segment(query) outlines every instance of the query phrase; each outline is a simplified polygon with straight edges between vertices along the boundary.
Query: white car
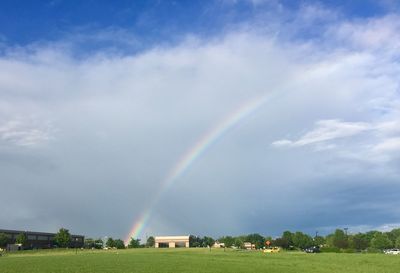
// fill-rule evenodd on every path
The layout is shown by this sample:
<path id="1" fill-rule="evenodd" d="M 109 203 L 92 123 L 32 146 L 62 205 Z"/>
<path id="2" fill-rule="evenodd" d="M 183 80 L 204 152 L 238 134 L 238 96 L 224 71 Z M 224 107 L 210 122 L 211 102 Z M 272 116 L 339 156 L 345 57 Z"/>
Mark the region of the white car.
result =
<path id="1" fill-rule="evenodd" d="M 397 255 L 400 254 L 400 249 L 390 249 L 386 251 L 385 250 L 385 254 Z"/>

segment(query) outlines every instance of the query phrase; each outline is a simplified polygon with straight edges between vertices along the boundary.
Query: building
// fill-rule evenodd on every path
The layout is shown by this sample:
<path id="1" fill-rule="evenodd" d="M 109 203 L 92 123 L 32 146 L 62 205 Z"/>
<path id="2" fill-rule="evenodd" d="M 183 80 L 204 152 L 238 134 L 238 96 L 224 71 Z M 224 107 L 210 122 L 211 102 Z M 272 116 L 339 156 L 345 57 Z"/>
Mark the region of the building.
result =
<path id="1" fill-rule="evenodd" d="M 187 236 L 156 236 L 155 239 L 155 248 L 168 248 L 185 247 L 189 248 L 189 235 Z"/>
<path id="2" fill-rule="evenodd" d="M 34 232 L 30 231 L 10 230 L 6 230 L 0 229 L 0 233 L 4 233 L 8 236 L 9 240 L 8 244 L 12 245 L 15 244 L 17 236 L 23 232 L 26 236 L 27 240 L 24 247 L 26 249 L 36 249 L 51 248 L 55 246 L 54 238 L 57 233 Z M 74 248 L 76 247 L 81 248 L 84 244 L 84 236 L 80 235 L 71 235 L 71 240 L 70 247 Z"/>
<path id="3" fill-rule="evenodd" d="M 253 244 L 250 242 L 244 242 L 243 246 L 244 246 L 245 249 L 250 250 L 254 250 L 255 248 L 255 244 Z"/>
<path id="4" fill-rule="evenodd" d="M 219 241 L 215 241 L 214 245 L 211 247 L 216 248 L 225 248 L 225 243 L 220 243 Z"/>

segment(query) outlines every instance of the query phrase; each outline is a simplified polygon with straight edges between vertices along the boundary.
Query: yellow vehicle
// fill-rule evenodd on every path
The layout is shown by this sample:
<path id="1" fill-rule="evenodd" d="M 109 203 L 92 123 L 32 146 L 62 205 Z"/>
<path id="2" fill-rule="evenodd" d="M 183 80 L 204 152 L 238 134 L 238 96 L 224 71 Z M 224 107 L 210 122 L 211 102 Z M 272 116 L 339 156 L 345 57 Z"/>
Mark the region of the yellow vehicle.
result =
<path id="1" fill-rule="evenodd" d="M 264 249 L 264 251 L 262 252 L 267 253 L 277 253 L 281 251 L 281 248 L 277 247 L 271 247 Z"/>

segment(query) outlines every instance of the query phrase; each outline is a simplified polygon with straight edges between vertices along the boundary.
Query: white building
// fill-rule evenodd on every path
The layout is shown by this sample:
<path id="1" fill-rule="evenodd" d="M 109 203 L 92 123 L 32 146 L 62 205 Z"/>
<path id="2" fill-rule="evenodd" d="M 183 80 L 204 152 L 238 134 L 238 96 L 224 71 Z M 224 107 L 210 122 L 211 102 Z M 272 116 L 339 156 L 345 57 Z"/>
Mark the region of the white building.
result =
<path id="1" fill-rule="evenodd" d="M 169 248 L 184 247 L 188 248 L 189 246 L 189 235 L 187 236 L 156 236 L 155 239 L 155 248 Z"/>

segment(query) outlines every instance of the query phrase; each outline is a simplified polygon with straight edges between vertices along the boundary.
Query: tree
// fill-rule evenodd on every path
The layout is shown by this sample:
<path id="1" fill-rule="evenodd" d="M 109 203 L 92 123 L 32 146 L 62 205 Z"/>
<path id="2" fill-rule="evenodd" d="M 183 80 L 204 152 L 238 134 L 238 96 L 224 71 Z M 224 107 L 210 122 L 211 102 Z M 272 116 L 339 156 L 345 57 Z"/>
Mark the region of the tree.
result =
<path id="1" fill-rule="evenodd" d="M 203 243 L 202 239 L 199 237 L 194 235 L 190 235 L 189 238 L 189 247 L 202 247 L 202 243 Z"/>
<path id="2" fill-rule="evenodd" d="M 361 233 L 357 233 L 349 238 L 349 246 L 352 248 L 359 250 L 363 250 L 368 248 L 369 244 L 369 243 L 368 239 L 366 235 Z"/>
<path id="3" fill-rule="evenodd" d="M 234 242 L 234 246 L 238 248 L 244 248 L 244 242 L 242 238 L 240 237 L 236 237 Z"/>
<path id="4" fill-rule="evenodd" d="M 106 242 L 106 247 L 111 248 L 115 247 L 115 242 L 113 238 L 111 237 L 109 237 Z"/>
<path id="5" fill-rule="evenodd" d="M 23 247 L 26 243 L 27 239 L 27 237 L 25 233 L 21 233 L 19 234 L 18 234 L 16 238 L 16 242 L 17 244 L 21 244 Z"/>
<path id="6" fill-rule="evenodd" d="M 289 244 L 287 239 L 285 238 L 278 238 L 272 241 L 272 245 L 274 246 L 283 247 L 281 248 L 287 249 L 289 248 Z"/>
<path id="7" fill-rule="evenodd" d="M 394 246 L 397 239 L 400 235 L 400 228 L 395 228 L 397 229 L 392 229 L 391 231 L 386 233 L 391 241 L 393 242 L 393 246 Z"/>
<path id="8" fill-rule="evenodd" d="M 365 237 L 368 241 L 368 245 L 371 246 L 371 242 L 374 237 L 377 232 L 378 234 L 378 231 L 370 231 L 365 233 Z"/>
<path id="9" fill-rule="evenodd" d="M 70 245 L 71 241 L 71 236 L 68 229 L 62 228 L 61 228 L 56 235 L 55 234 L 54 240 L 59 247 L 67 247 Z"/>
<path id="10" fill-rule="evenodd" d="M 99 238 L 99 239 L 86 238 L 84 242 L 84 247 L 88 249 L 93 249 L 91 248 L 98 249 L 102 249 L 103 247 L 103 240 Z"/>
<path id="11" fill-rule="evenodd" d="M 0 233 L 0 247 L 2 248 L 6 246 L 8 242 L 8 238 L 9 239 L 7 235 L 4 233 Z"/>
<path id="12" fill-rule="evenodd" d="M 294 237 L 293 233 L 292 233 L 289 231 L 284 231 L 282 235 L 282 239 L 286 241 L 288 245 L 289 246 L 293 246 L 293 235 Z"/>
<path id="13" fill-rule="evenodd" d="M 94 242 L 94 248 L 98 249 L 102 249 L 104 244 L 103 240 L 99 238 L 98 240 L 97 238 Z"/>
<path id="14" fill-rule="evenodd" d="M 215 242 L 215 240 L 211 237 L 204 236 L 203 241 L 204 246 L 206 246 L 211 247 Z"/>
<path id="15" fill-rule="evenodd" d="M 155 245 L 155 238 L 152 236 L 148 237 L 148 238 L 146 242 L 146 247 L 154 247 Z"/>
<path id="16" fill-rule="evenodd" d="M 132 237 L 128 245 L 128 248 L 139 248 L 141 247 L 140 243 L 140 239 L 135 239 Z"/>
<path id="17" fill-rule="evenodd" d="M 294 246 L 299 248 L 304 249 L 309 247 L 313 245 L 313 241 L 312 237 L 308 235 L 298 231 L 299 232 L 294 233 L 293 238 L 293 242 Z"/>
<path id="18" fill-rule="evenodd" d="M 101 239 L 97 239 L 95 240 L 91 238 L 86 238 L 88 239 L 85 239 L 84 243 L 84 247 L 88 249 L 92 249 L 93 248 L 98 249 L 102 249 L 103 247 L 103 241 Z"/>
<path id="19" fill-rule="evenodd" d="M 116 247 L 118 249 L 125 249 L 125 245 L 123 241 L 124 240 L 119 239 L 115 239 L 117 240 L 114 240 L 114 247 Z"/>
<path id="20" fill-rule="evenodd" d="M 254 234 L 250 234 L 246 236 L 246 241 L 247 241 L 255 245 L 256 249 L 259 249 L 263 247 L 265 242 L 265 238 L 259 234 L 255 233 Z"/>
<path id="21" fill-rule="evenodd" d="M 95 248 L 95 243 L 94 239 L 90 238 L 85 238 L 84 243 L 84 248 L 89 249 Z"/>
<path id="22" fill-rule="evenodd" d="M 396 248 L 400 248 L 400 236 L 396 238 L 398 239 L 395 240 L 395 246 Z"/>
<path id="23" fill-rule="evenodd" d="M 344 231 L 340 229 L 336 229 L 333 235 L 332 242 L 333 246 L 339 248 L 343 249 L 348 248 L 348 240 L 347 236 L 344 232 Z"/>
<path id="24" fill-rule="evenodd" d="M 225 247 L 230 248 L 234 245 L 235 241 L 235 238 L 231 236 L 225 236 L 218 239 L 218 240 L 220 243 L 224 243 L 225 245 Z"/>
<path id="25" fill-rule="evenodd" d="M 315 236 L 314 239 L 314 245 L 316 246 L 320 246 L 325 244 L 325 238 L 321 236 Z"/>
<path id="26" fill-rule="evenodd" d="M 382 250 L 388 248 L 390 248 L 392 244 L 392 242 L 385 233 L 377 232 L 371 241 L 371 246 L 374 248 Z"/>

